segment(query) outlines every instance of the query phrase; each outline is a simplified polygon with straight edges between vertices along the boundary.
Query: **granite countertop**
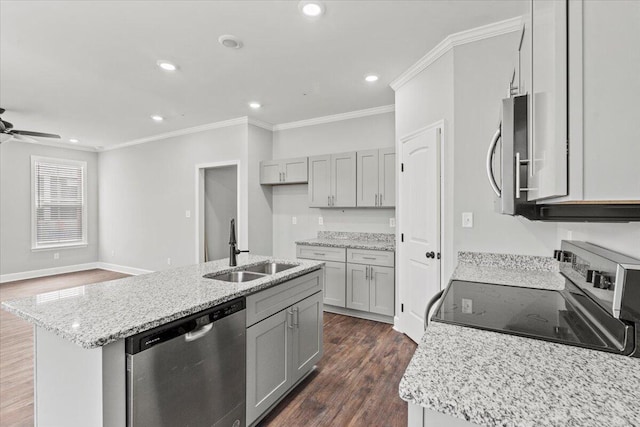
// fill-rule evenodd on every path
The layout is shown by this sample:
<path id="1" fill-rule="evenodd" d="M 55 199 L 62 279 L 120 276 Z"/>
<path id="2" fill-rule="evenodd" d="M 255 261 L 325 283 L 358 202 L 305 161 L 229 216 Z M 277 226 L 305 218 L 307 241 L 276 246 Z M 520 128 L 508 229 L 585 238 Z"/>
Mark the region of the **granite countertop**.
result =
<path id="1" fill-rule="evenodd" d="M 238 267 L 228 267 L 229 260 L 225 259 L 105 282 L 82 286 L 3 302 L 2 308 L 34 324 L 88 349 L 95 348 L 192 314 L 241 296 L 253 293 L 321 268 L 324 262 L 305 260 L 278 260 L 270 257 L 242 254 L 238 256 Z M 205 274 L 229 271 L 269 261 L 275 261 L 297 265 L 294 268 L 245 283 L 233 283 L 203 278 Z"/>
<path id="2" fill-rule="evenodd" d="M 578 427 L 623 426 L 640 426 L 640 359 L 538 340 L 453 325 L 433 322 L 425 333 L 400 383 L 400 395 L 405 401 L 483 426 L 574 426 Z M 563 289 L 565 280 L 558 271 L 558 263 L 550 258 L 468 253 L 461 253 L 452 279 L 480 281 L 546 289 Z"/>
<path id="3" fill-rule="evenodd" d="M 346 232 L 340 232 L 320 231 L 317 238 L 295 241 L 296 244 L 326 247 L 361 249 L 389 251 L 395 251 L 395 235 L 388 233 L 368 233 Z"/>

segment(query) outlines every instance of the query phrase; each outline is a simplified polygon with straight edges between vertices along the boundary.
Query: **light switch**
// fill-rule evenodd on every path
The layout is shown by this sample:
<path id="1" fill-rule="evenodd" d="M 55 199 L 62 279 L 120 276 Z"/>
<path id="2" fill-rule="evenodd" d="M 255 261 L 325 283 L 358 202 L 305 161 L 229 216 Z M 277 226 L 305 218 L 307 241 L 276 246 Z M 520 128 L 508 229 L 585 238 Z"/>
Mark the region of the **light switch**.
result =
<path id="1" fill-rule="evenodd" d="M 462 215 L 462 227 L 465 228 L 472 228 L 473 226 L 473 213 L 471 212 L 463 212 Z"/>
<path id="2" fill-rule="evenodd" d="M 185 216 L 186 218 L 190 218 L 191 216 L 191 212 L 190 210 L 186 210 L 185 212 Z"/>
<path id="3" fill-rule="evenodd" d="M 323 219 L 324 218 L 320 216 L 319 218 L 318 216 L 318 223 L 319 225 L 323 225 L 324 224 Z"/>
<path id="4" fill-rule="evenodd" d="M 53 254 L 53 258 L 56 260 L 59 259 L 59 253 L 57 252 Z"/>
<path id="5" fill-rule="evenodd" d="M 297 217 L 293 216 L 292 219 L 292 224 L 295 225 L 297 224 Z"/>
<path id="6" fill-rule="evenodd" d="M 392 217 L 393 218 L 389 218 L 389 227 L 393 227 L 392 228 L 396 226 L 396 219 Z"/>

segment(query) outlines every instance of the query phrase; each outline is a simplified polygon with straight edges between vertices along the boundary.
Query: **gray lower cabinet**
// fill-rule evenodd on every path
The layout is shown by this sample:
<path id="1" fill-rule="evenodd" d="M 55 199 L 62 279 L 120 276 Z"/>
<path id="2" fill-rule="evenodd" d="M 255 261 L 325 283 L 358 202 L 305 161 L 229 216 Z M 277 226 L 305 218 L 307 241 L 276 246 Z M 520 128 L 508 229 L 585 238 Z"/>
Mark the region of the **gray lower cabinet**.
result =
<path id="1" fill-rule="evenodd" d="M 341 307 L 345 307 L 346 301 L 346 296 L 345 292 L 346 286 L 346 264 L 343 262 L 325 261 L 325 282 L 323 292 L 323 300 L 324 304 Z"/>
<path id="2" fill-rule="evenodd" d="M 394 268 L 368 265 L 355 264 L 347 263 L 347 296 L 346 307 L 350 308 L 390 316 L 394 316 Z"/>
<path id="3" fill-rule="evenodd" d="M 247 425 L 251 425 L 270 409 L 277 402 L 318 362 L 322 355 L 322 293 L 318 292 L 249 327 L 246 334 L 247 340 Z"/>

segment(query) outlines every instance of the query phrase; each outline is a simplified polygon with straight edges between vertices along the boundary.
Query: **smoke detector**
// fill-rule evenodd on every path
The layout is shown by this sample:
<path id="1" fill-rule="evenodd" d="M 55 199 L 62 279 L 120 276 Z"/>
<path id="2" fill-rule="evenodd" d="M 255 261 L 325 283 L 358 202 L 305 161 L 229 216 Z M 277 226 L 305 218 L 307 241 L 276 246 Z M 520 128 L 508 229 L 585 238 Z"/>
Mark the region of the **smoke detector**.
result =
<path id="1" fill-rule="evenodd" d="M 218 38 L 218 42 L 225 47 L 233 49 L 240 49 L 243 45 L 241 40 L 235 36 L 231 35 L 223 35 Z"/>

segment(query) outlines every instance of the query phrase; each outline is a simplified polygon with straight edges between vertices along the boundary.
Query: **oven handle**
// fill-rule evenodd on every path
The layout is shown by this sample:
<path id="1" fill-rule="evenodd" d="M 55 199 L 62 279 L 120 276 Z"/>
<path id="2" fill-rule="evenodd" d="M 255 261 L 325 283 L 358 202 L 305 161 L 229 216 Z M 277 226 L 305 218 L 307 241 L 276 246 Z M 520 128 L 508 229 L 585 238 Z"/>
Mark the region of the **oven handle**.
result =
<path id="1" fill-rule="evenodd" d="M 425 311 L 424 320 L 424 330 L 426 331 L 428 324 L 429 318 L 429 314 L 431 310 L 432 307 L 439 301 L 442 296 L 444 292 L 444 290 L 442 290 L 432 297 L 432 298 L 428 303 Z"/>
<path id="2" fill-rule="evenodd" d="M 492 162 L 497 144 L 501 137 L 501 123 L 497 129 L 493 136 L 487 153 L 486 164 L 486 170 L 489 181 L 493 190 L 498 197 L 501 197 L 501 190 L 498 186 L 493 172 Z"/>

